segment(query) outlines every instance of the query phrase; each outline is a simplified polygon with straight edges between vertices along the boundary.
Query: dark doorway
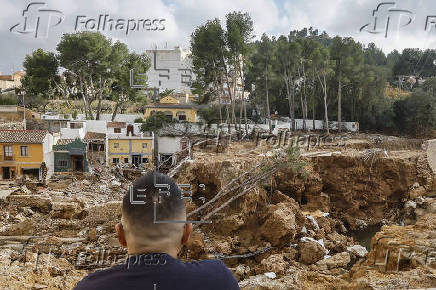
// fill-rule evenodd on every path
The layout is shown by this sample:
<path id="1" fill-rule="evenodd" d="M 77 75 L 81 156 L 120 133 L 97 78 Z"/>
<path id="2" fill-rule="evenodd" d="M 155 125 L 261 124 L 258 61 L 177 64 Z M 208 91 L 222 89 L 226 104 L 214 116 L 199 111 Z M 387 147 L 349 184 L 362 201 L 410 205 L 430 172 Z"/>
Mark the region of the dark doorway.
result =
<path id="1" fill-rule="evenodd" d="M 26 177 L 33 179 L 39 179 L 40 171 L 40 169 L 38 168 L 33 168 L 31 169 L 22 169 L 22 174 Z"/>
<path id="2" fill-rule="evenodd" d="M 133 125 L 129 124 L 127 127 L 127 136 L 135 136 L 134 131 L 134 129 Z"/>
<path id="3" fill-rule="evenodd" d="M 84 160 L 83 156 L 79 155 L 72 155 L 72 170 L 75 171 L 79 171 L 83 172 L 84 168 Z"/>
<path id="4" fill-rule="evenodd" d="M 133 163 L 136 167 L 140 167 L 139 166 L 141 163 L 141 155 L 132 155 L 132 165 Z"/>
<path id="5" fill-rule="evenodd" d="M 2 170 L 3 172 L 2 173 L 3 179 L 9 179 L 11 178 L 10 173 L 10 168 L 8 167 L 3 167 Z"/>

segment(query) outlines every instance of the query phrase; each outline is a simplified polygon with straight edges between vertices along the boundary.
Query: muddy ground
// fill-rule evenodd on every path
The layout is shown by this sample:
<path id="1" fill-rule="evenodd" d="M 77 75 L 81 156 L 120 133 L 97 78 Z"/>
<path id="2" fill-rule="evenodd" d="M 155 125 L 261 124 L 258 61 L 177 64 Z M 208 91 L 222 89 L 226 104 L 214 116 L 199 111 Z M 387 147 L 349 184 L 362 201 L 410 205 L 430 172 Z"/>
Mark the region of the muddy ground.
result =
<path id="1" fill-rule="evenodd" d="M 192 218 L 201 219 L 216 210 L 208 219 L 213 223 L 195 226 L 192 238 L 179 257 L 185 260 L 221 258 L 239 280 L 241 289 L 407 289 L 436 287 L 436 183 L 427 159 L 426 142 L 388 137 L 381 143 L 374 143 L 371 135 L 352 135 L 345 146 L 318 146 L 301 150 L 303 169 L 297 172 L 292 166 L 282 166 L 270 176 L 253 183 L 245 182 L 256 176 L 250 173 L 240 177 L 281 150 L 263 143 L 256 147 L 253 141 L 234 142 L 221 153 L 216 153 L 213 148 L 196 148 L 193 161 L 185 162 L 174 175 L 178 184 L 192 184 L 192 202 L 187 202 L 189 212 L 198 211 Z M 55 177 L 45 186 L 26 181 L 0 184 L 0 289 L 70 289 L 89 272 L 108 267 L 114 263 L 122 263 L 126 256 L 125 250 L 119 247 L 113 227 L 120 217 L 120 201 L 130 182 L 141 173 L 97 168 L 88 174 Z M 217 199 L 209 208 L 200 209 L 220 192 L 224 192 L 230 182 L 236 189 Z"/>

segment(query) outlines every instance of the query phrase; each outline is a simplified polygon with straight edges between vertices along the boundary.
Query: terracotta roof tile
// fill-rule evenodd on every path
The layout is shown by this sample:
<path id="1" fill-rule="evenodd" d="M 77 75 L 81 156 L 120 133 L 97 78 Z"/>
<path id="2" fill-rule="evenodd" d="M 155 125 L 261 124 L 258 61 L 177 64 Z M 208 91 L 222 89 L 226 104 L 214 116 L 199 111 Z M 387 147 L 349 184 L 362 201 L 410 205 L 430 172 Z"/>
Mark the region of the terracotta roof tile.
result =
<path id="1" fill-rule="evenodd" d="M 91 132 L 87 132 L 85 136 L 84 135 L 84 140 L 97 140 L 104 139 L 106 138 L 106 134 L 104 133 Z"/>
<path id="2" fill-rule="evenodd" d="M 65 145 L 73 142 L 75 139 L 59 139 L 56 144 L 57 145 Z"/>
<path id="3" fill-rule="evenodd" d="M 43 143 L 45 137 L 48 133 L 48 131 L 44 130 L 0 130 L 0 143 L 23 143 L 36 144 Z"/>
<path id="4" fill-rule="evenodd" d="M 107 125 L 108 128 L 124 128 L 126 127 L 126 123 L 124 122 L 108 122 Z"/>

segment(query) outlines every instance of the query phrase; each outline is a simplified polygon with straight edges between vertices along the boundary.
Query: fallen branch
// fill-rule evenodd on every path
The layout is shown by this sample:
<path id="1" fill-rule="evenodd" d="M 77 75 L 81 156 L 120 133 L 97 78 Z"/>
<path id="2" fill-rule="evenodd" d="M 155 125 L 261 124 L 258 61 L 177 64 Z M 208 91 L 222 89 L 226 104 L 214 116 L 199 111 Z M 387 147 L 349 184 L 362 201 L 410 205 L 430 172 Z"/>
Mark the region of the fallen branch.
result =
<path id="1" fill-rule="evenodd" d="M 256 255 L 265 253 L 266 252 L 272 250 L 270 249 L 274 249 L 274 247 L 268 247 L 261 250 L 259 250 L 255 252 L 245 254 L 241 255 L 225 256 L 221 254 L 215 256 L 216 259 L 225 259 L 242 258 L 246 258 L 251 257 Z"/>

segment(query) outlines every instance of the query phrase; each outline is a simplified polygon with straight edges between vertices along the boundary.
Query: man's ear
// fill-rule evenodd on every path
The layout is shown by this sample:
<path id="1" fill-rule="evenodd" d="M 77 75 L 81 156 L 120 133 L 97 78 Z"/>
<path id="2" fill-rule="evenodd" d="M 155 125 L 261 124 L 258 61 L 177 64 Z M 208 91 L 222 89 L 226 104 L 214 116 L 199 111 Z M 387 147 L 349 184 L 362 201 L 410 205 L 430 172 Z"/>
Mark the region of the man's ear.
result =
<path id="1" fill-rule="evenodd" d="M 185 223 L 183 234 L 181 241 L 181 245 L 186 244 L 191 234 L 193 229 L 192 224 L 193 223 L 187 223 L 186 225 Z"/>
<path id="2" fill-rule="evenodd" d="M 115 229 L 117 233 L 119 243 L 124 247 L 127 247 L 127 241 L 126 243 L 125 233 L 123 227 L 121 223 L 117 223 L 115 226 Z"/>

